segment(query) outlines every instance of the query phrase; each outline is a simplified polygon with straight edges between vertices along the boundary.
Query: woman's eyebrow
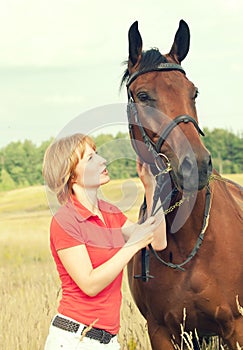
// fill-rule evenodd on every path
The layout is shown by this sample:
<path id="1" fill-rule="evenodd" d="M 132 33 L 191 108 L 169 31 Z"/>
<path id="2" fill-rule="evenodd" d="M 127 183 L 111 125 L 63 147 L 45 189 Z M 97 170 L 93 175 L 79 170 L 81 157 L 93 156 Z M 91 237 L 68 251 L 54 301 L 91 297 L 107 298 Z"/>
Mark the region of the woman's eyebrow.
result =
<path id="1" fill-rule="evenodd" d="M 90 152 L 86 154 L 87 157 L 91 156 L 96 152 Z"/>

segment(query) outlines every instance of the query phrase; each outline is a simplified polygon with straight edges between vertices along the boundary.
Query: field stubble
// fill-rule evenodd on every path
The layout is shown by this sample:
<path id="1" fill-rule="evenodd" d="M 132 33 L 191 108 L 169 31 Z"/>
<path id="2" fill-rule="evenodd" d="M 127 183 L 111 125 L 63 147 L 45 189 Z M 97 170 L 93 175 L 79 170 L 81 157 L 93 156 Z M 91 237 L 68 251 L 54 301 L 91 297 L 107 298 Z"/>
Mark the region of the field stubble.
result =
<path id="1" fill-rule="evenodd" d="M 6 350 L 43 350 L 44 345 L 51 319 L 56 312 L 60 291 L 59 281 L 49 248 L 49 225 L 51 218 L 51 214 L 48 208 L 43 186 L 38 186 L 31 188 L 16 190 L 0 194 L 0 306 L 1 311 L 0 316 L 0 348 Z M 123 301 L 121 313 L 121 320 L 120 341 L 122 345 L 122 350 L 147 350 L 151 349 L 147 333 L 146 323 L 134 304 L 129 290 L 125 272 L 123 282 Z M 111 185 L 104 188 L 103 196 L 112 201 L 119 201 L 119 197 L 123 196 L 119 181 L 113 181 Z M 130 219 L 136 220 L 139 206 L 142 199 L 142 191 L 138 183 L 138 195 L 133 204 L 126 213 Z"/>

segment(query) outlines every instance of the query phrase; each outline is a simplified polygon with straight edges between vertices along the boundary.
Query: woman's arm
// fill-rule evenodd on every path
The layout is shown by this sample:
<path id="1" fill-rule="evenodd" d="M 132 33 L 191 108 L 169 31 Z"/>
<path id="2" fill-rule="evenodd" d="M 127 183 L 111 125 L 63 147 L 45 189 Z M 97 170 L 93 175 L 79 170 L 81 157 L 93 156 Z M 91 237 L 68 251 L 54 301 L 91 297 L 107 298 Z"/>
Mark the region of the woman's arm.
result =
<path id="1" fill-rule="evenodd" d="M 58 251 L 58 255 L 67 272 L 83 292 L 92 297 L 96 295 L 112 282 L 119 274 L 127 264 L 132 257 L 142 248 L 153 242 L 153 232 L 156 226 L 154 218 L 151 218 L 143 224 L 138 226 L 134 231 L 132 236 L 122 248 L 110 259 L 98 267 L 94 269 L 93 268 L 85 245 L 79 245 L 74 247 L 63 249 Z"/>

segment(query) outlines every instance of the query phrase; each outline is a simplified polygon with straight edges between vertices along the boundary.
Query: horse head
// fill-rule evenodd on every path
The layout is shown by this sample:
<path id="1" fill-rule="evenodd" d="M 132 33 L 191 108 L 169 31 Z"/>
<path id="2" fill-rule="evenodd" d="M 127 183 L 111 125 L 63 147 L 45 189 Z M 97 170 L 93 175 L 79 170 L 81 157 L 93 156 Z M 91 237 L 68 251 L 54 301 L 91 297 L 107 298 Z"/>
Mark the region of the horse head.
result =
<path id="1" fill-rule="evenodd" d="M 198 120 L 195 102 L 198 90 L 187 77 L 181 65 L 189 50 L 190 40 L 190 33 L 187 23 L 181 20 L 169 54 L 162 55 L 157 48 L 143 51 L 142 38 L 138 29 L 138 22 L 134 22 L 129 31 L 129 56 L 127 68 L 122 79 L 122 83 L 127 82 L 128 96 L 129 100 L 128 107 L 128 115 L 131 140 L 135 150 L 143 161 L 153 164 L 166 159 L 171 165 L 171 176 L 175 185 L 179 190 L 194 191 L 204 188 L 212 171 L 212 166 L 210 154 L 201 141 L 199 134 L 204 135 L 198 125 Z"/>

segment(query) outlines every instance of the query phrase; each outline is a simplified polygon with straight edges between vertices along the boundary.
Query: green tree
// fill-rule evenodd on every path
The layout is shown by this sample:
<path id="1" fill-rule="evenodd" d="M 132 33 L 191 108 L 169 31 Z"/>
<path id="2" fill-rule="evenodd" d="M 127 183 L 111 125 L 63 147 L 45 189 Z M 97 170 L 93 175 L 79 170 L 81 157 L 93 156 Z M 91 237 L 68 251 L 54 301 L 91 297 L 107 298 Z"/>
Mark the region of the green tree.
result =
<path id="1" fill-rule="evenodd" d="M 203 140 L 206 146 L 210 152 L 212 156 L 213 162 L 213 166 L 221 173 L 239 173 L 243 172 L 243 158 L 242 156 L 243 152 L 243 148 L 242 135 L 237 135 L 230 131 L 222 129 L 217 128 L 211 131 L 207 127 L 204 130 L 206 136 Z"/>
<path id="2" fill-rule="evenodd" d="M 1 173 L 0 190 L 1 191 L 6 191 L 11 190 L 16 188 L 16 184 L 12 178 L 4 168 L 2 168 Z"/>
<path id="3" fill-rule="evenodd" d="M 8 145 L 4 150 L 5 157 L 4 158 L 4 167 L 13 179 L 17 186 L 25 186 L 29 184 L 28 179 L 26 176 L 25 171 L 25 162 L 26 164 L 27 160 L 25 157 L 25 151 L 23 145 L 20 141 L 16 142 L 13 142 Z"/>
<path id="4" fill-rule="evenodd" d="M 40 146 L 36 148 L 35 157 L 36 155 L 36 170 L 35 168 L 36 174 L 36 179 L 37 183 L 41 184 L 44 182 L 42 174 L 42 166 L 45 152 L 47 148 L 51 143 L 53 140 L 53 138 L 50 138 L 49 140 L 42 142 Z"/>

